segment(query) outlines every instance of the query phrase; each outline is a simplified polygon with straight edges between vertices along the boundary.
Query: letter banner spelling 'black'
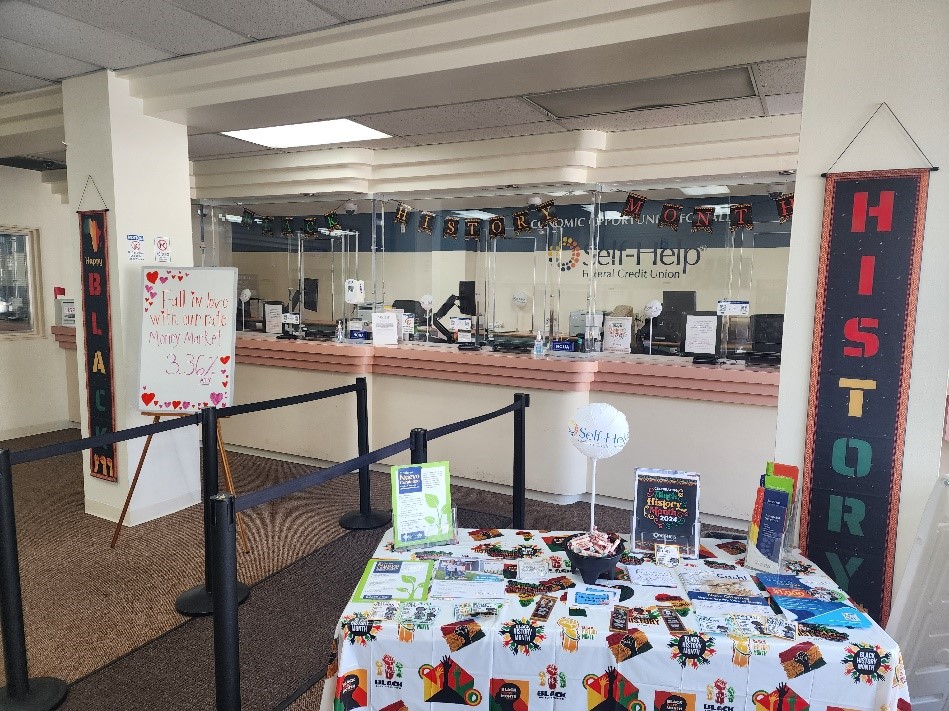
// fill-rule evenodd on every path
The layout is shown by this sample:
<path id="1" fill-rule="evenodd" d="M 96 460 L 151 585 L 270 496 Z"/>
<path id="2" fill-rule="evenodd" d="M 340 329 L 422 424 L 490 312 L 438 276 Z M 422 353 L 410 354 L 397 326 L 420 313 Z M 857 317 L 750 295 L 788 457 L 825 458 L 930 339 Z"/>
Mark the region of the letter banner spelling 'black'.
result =
<path id="1" fill-rule="evenodd" d="M 816 306 L 804 472 L 801 529 L 801 549 L 884 626 L 890 607 L 908 392 L 929 171 L 914 169 L 830 174 L 827 179 Z"/>
<path id="2" fill-rule="evenodd" d="M 86 380 L 89 435 L 94 436 L 115 431 L 115 416 L 110 308 L 109 272 L 106 211 L 79 211 L 80 227 L 80 245 Z M 117 481 L 115 444 L 91 448 L 90 453 L 90 473 L 94 477 L 113 482 Z"/>

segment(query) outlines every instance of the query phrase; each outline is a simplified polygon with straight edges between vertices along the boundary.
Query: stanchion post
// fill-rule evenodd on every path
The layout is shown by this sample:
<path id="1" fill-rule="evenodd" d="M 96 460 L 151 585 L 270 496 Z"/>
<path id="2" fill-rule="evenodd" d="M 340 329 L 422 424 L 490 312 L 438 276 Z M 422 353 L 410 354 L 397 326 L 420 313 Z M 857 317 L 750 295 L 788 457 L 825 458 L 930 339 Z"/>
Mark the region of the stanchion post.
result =
<path id="1" fill-rule="evenodd" d="M 423 428 L 413 428 L 410 433 L 411 464 L 422 464 L 428 462 L 427 439 L 427 430 Z"/>
<path id="2" fill-rule="evenodd" d="M 176 610 L 182 615 L 191 616 L 201 616 L 211 614 L 214 610 L 213 602 L 214 574 L 211 522 L 212 518 L 212 497 L 218 494 L 218 423 L 217 408 L 212 407 L 201 410 L 202 448 L 202 496 L 204 520 L 205 564 L 205 580 L 203 585 L 196 586 L 180 594 L 175 603 Z M 236 585 L 237 594 L 236 605 L 244 602 L 249 595 L 249 588 L 241 582 Z"/>
<path id="3" fill-rule="evenodd" d="M 47 677 L 29 680 L 16 533 L 11 460 L 9 450 L 0 450 L 0 619 L 7 685 L 0 690 L 0 709 L 31 711 L 47 711 L 56 707 L 67 694 L 66 681 Z"/>
<path id="4" fill-rule="evenodd" d="M 230 494 L 218 494 L 209 498 L 213 578 L 214 582 L 213 597 L 214 617 L 213 624 L 216 698 L 216 708 L 220 711 L 237 711 L 241 708 L 240 691 L 238 598 L 235 498 Z"/>
<path id="5" fill-rule="evenodd" d="M 391 513 L 383 510 L 375 510 L 371 509 L 370 492 L 371 485 L 369 465 L 365 465 L 359 469 L 359 493 L 360 505 L 359 510 L 345 514 L 339 519 L 340 526 L 349 530 L 367 530 L 381 527 L 391 522 Z M 356 393 L 357 444 L 359 457 L 370 453 L 369 439 L 368 396 L 366 378 L 357 378 L 355 383 Z"/>
<path id="6" fill-rule="evenodd" d="M 513 464 L 513 526 L 517 529 L 523 529 L 525 525 L 526 491 L 526 410 L 530 402 L 530 394 L 520 393 L 515 393 L 514 400 L 516 407 L 513 413 L 514 425 Z"/>

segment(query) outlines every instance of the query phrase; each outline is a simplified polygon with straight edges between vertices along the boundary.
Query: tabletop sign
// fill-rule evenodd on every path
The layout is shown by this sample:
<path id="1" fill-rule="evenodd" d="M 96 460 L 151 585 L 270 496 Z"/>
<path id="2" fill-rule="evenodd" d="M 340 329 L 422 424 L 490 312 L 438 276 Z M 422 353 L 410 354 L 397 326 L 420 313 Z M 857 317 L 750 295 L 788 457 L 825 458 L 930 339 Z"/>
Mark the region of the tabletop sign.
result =
<path id="1" fill-rule="evenodd" d="M 235 320 L 237 273 L 235 268 L 195 268 L 143 269 L 143 313 L 141 341 L 139 407 L 141 411 L 160 413 L 181 413 L 194 412 L 206 407 L 226 407 L 232 400 L 235 348 Z"/>
<path id="2" fill-rule="evenodd" d="M 652 553 L 656 551 L 656 544 L 677 545 L 683 558 L 694 558 L 698 556 L 698 534 L 699 474 L 692 472 L 638 468 L 634 475 L 635 504 L 632 517 L 631 545 L 635 550 Z"/>
<path id="3" fill-rule="evenodd" d="M 407 466 L 395 466 L 391 467 L 392 487 L 392 516 L 394 536 L 394 546 L 396 550 L 451 542 L 456 538 L 451 501 L 448 461 Z"/>

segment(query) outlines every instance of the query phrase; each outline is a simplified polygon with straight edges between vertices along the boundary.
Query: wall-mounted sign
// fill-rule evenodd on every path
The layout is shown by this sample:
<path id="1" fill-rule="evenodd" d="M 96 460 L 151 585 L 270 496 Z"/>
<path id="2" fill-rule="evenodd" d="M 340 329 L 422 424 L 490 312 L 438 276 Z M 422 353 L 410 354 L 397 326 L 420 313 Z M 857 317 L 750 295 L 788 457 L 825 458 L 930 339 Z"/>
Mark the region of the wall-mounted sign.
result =
<path id="1" fill-rule="evenodd" d="M 804 473 L 801 542 L 805 554 L 827 572 L 882 625 L 886 623 L 890 604 L 910 370 L 929 173 L 926 169 L 831 174 L 827 179 L 817 296 Z"/>
<path id="2" fill-rule="evenodd" d="M 106 211 L 79 211 L 81 273 L 82 277 L 83 329 L 89 434 L 93 436 L 115 431 L 115 416 L 110 307 L 109 272 Z M 115 483 L 118 474 L 115 464 L 115 444 L 90 448 L 90 473 L 94 477 Z"/>

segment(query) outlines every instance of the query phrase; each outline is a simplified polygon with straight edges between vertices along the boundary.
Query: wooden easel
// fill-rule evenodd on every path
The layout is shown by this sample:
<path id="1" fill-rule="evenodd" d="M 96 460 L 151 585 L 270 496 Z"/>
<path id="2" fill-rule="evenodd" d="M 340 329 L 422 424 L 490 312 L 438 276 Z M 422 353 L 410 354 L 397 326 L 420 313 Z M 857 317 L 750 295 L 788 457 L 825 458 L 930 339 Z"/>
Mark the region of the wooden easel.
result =
<path id="1" fill-rule="evenodd" d="M 110 547 L 114 550 L 118 539 L 148 451 L 150 446 L 153 435 L 149 433 L 147 437 L 121 513 L 115 528 Z M 224 444 L 220 419 L 216 421 L 217 432 L 217 446 L 223 467 L 227 489 L 232 495 L 236 495 L 235 489 Z M 250 551 L 240 514 L 236 513 L 236 522 L 242 550 L 246 553 Z M 142 412 L 143 416 L 153 416 L 153 424 L 158 423 L 161 417 L 172 417 L 185 416 L 185 414 Z"/>

